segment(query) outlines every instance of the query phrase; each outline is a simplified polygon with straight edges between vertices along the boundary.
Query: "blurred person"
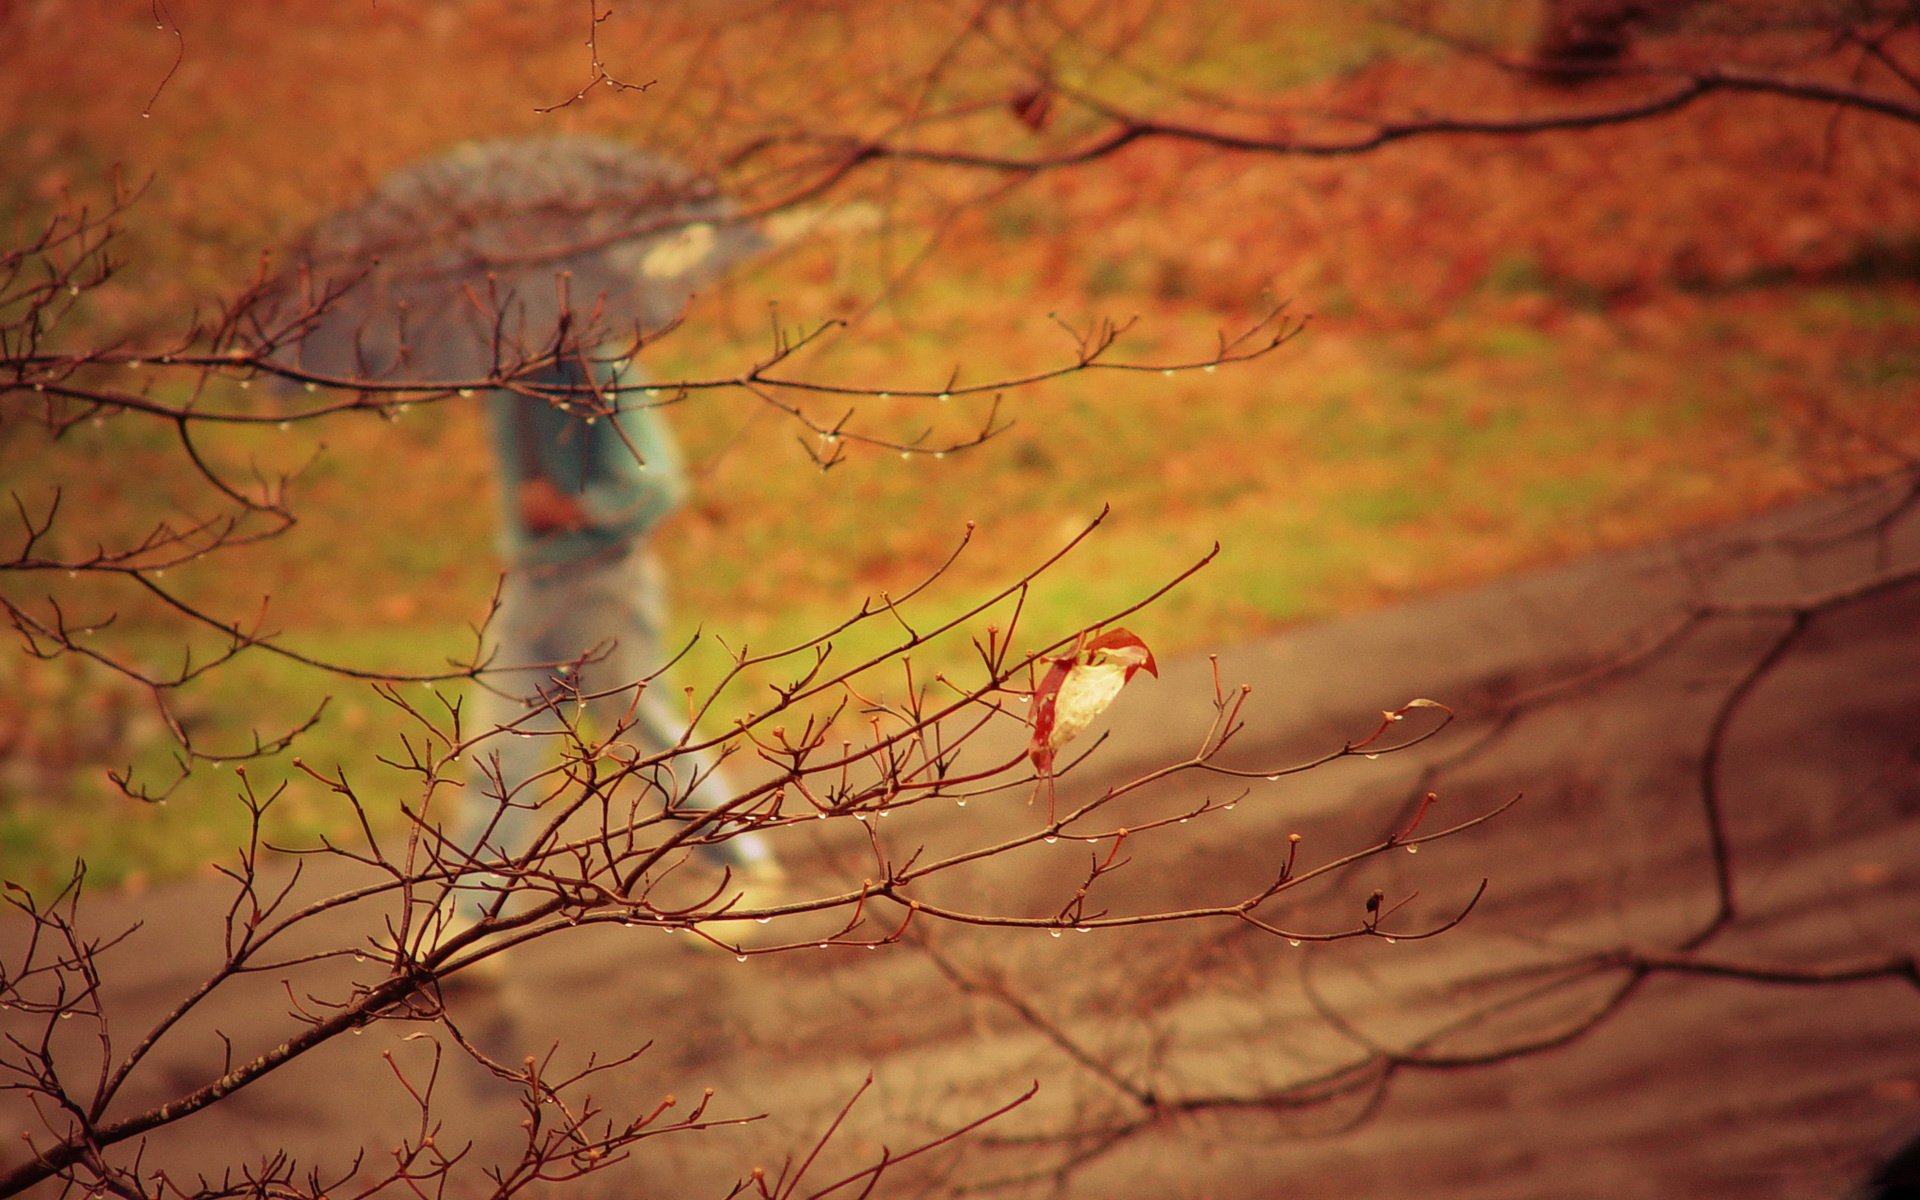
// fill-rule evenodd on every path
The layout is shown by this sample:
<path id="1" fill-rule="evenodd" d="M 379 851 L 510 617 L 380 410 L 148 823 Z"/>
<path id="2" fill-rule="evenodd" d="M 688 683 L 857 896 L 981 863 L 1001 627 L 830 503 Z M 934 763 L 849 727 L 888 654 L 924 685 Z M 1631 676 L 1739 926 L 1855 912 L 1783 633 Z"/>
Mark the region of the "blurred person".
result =
<path id="1" fill-rule="evenodd" d="M 531 347 L 562 347 L 547 366 L 490 393 L 490 421 L 505 507 L 500 538 L 505 570 L 490 663 L 465 731 L 478 737 L 476 773 L 494 776 L 444 829 L 448 863 L 521 855 L 544 824 L 540 801 L 562 790 L 561 754 L 580 723 L 628 763 L 697 739 L 660 698 L 664 600 L 648 536 L 682 501 L 687 485 L 680 458 L 662 415 L 639 398 L 637 374 L 617 355 L 586 355 L 569 331 L 590 327 L 649 335 L 676 326 L 699 289 L 768 249 L 820 231 L 856 232 L 874 225 L 878 214 L 863 206 L 782 213 L 746 222 L 712 182 L 657 154 L 604 137 L 545 135 L 466 142 L 391 173 L 363 199 L 322 219 L 303 239 L 272 293 L 296 334 L 285 348 L 302 369 L 324 376 L 438 388 L 450 381 L 496 378 L 501 365 Z M 763 836 L 730 823 L 695 834 L 697 857 L 731 874 L 722 901 L 761 908 L 784 877 Z M 725 804 L 737 791 L 712 755 L 687 752 L 642 772 L 658 800 L 685 821 Z M 462 875 L 428 940 L 440 943 L 491 911 L 510 881 L 476 870 Z"/>
<path id="2" fill-rule="evenodd" d="M 590 723 L 589 744 L 611 738 L 621 762 L 651 757 L 689 738 L 688 724 L 663 700 L 658 672 L 664 662 L 665 594 L 649 535 L 682 503 L 688 490 L 683 461 L 663 414 L 638 396 L 636 374 L 625 359 L 599 363 L 563 359 L 522 381 L 545 395 L 498 389 L 489 397 L 489 418 L 503 501 L 500 545 L 506 571 L 493 627 L 497 642 L 467 729 L 484 735 L 477 754 L 490 780 L 447 831 L 455 850 L 481 858 L 523 853 L 545 819 L 540 802 L 560 789 L 564 776 L 555 770 L 580 718 Z M 696 856 L 730 874 L 728 894 L 748 908 L 769 902 L 785 876 L 763 834 L 722 825 L 729 837 L 694 849 Z M 738 795 L 733 782 L 711 753 L 683 753 L 639 774 L 653 784 L 660 802 L 683 814 L 711 811 Z M 499 899 L 502 879 L 492 874 L 463 879 L 447 935 L 478 920 Z"/>

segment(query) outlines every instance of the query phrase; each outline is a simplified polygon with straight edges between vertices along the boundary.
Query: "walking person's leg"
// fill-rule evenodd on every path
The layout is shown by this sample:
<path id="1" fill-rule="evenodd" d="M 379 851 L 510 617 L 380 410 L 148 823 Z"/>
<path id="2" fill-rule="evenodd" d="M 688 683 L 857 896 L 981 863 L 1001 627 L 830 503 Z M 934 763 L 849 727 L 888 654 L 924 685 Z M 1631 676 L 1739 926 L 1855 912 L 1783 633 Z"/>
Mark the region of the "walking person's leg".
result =
<path id="1" fill-rule="evenodd" d="M 687 727 L 661 699 L 657 679 L 634 691 L 661 667 L 661 593 L 657 574 L 643 550 L 613 559 L 510 574 L 502 592 L 495 663 L 472 707 L 476 787 L 447 831 L 449 864 L 502 859 L 525 853 L 544 827 L 543 803 L 564 785 L 556 768 L 568 743 L 579 737 L 627 742 L 636 757 L 649 757 L 683 744 Z M 725 837 L 696 846 L 697 856 L 733 874 L 740 903 L 754 908 L 777 900 L 785 876 L 764 835 L 730 821 L 718 827 Z M 703 751 L 672 756 L 650 772 L 652 786 L 643 802 L 702 812 L 722 807 L 739 794 L 712 754 Z M 442 939 L 486 916 L 512 881 L 497 873 L 477 870 L 462 877 L 438 935 Z"/>
<path id="2" fill-rule="evenodd" d="M 548 773 L 559 764 L 570 726 L 578 723 L 565 697 L 573 683 L 569 665 L 585 651 L 564 615 L 572 610 L 569 580 L 563 575 L 516 572 L 508 576 L 502 590 L 493 659 L 500 669 L 488 673 L 474 693 L 464 731 L 474 744 L 469 792 L 456 818 L 446 826 L 449 858 L 498 859 L 523 853 L 539 826 L 540 805 L 559 785 Z M 482 916 L 508 881 L 495 873 L 481 872 L 461 880 L 456 909 L 466 922 Z"/>
<path id="3" fill-rule="evenodd" d="M 617 729 L 639 757 L 650 757 L 689 741 L 687 720 L 675 716 L 665 697 L 663 680 L 655 678 L 640 688 L 636 701 L 634 686 L 658 672 L 666 656 L 662 646 L 664 593 L 657 567 L 647 552 L 638 549 L 620 561 L 607 564 L 601 583 L 581 599 L 598 610 L 597 625 L 618 633 L 605 658 L 585 668 L 589 690 L 620 689 L 592 703 L 592 716 L 600 737 L 612 737 Z M 678 754 L 649 772 L 655 798 L 681 811 L 709 811 L 725 806 L 739 795 L 733 780 L 711 752 L 703 751 Z M 767 877 L 779 874 L 767 837 L 734 823 L 720 825 L 730 836 L 698 845 L 695 853 L 714 865 Z"/>

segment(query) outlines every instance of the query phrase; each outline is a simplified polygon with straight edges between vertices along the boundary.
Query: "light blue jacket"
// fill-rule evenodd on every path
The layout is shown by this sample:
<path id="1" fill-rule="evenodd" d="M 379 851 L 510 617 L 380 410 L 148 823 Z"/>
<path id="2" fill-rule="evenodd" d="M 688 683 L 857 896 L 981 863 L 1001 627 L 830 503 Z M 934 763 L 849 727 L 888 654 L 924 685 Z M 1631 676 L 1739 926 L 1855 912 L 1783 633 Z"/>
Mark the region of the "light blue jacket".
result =
<path id="1" fill-rule="evenodd" d="M 684 462 L 662 414 L 638 387 L 637 373 L 623 360 L 594 366 L 607 388 L 626 387 L 625 392 L 604 391 L 599 401 L 588 391 L 552 396 L 566 406 L 500 388 L 491 396 L 490 417 L 503 494 L 501 553 L 510 567 L 545 566 L 608 558 L 622 554 L 683 502 L 688 490 Z M 522 524 L 517 501 L 518 485 L 537 472 L 580 501 L 590 523 L 585 529 L 535 534 Z M 528 383 L 555 387 L 584 386 L 586 370 L 574 361 L 556 365 L 526 379 Z M 594 414 L 601 403 L 614 407 L 611 416 Z"/>

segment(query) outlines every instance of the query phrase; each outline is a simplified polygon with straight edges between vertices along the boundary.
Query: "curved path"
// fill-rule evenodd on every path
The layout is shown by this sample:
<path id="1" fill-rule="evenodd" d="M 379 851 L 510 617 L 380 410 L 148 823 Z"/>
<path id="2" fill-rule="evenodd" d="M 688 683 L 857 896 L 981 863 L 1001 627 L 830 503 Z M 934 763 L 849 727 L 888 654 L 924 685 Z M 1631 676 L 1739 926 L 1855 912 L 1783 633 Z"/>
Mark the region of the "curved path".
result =
<path id="1" fill-rule="evenodd" d="M 1920 565 L 1920 521 L 1900 516 L 1874 537 L 1858 530 L 1900 498 L 1890 490 L 1805 506 L 1677 544 L 1577 564 L 1291 633 L 1221 657 L 1222 679 L 1256 687 L 1229 761 L 1262 772 L 1339 746 L 1415 695 L 1454 704 L 1462 719 L 1415 754 L 1350 759 L 1269 784 L 1186 773 L 1126 803 L 1132 821 L 1212 801 L 1236 803 L 1131 846 L 1136 860 L 1093 893 L 1110 913 L 1230 903 L 1262 885 L 1299 832 L 1303 864 L 1327 860 L 1397 829 L 1431 765 L 1439 798 L 1422 831 L 1523 800 L 1463 836 L 1376 856 L 1262 910 L 1301 933 L 1352 926 L 1375 888 L 1400 907 L 1382 927 L 1410 933 L 1459 910 L 1484 878 L 1487 894 L 1466 922 L 1442 938 L 1301 945 L 1225 922 L 1091 933 L 934 928 L 921 945 L 800 951 L 741 963 L 653 932 L 586 928 L 521 949 L 501 990 L 453 994 L 452 1017 L 474 1043 L 510 1063 L 560 1042 L 559 1065 L 653 1047 L 595 1085 L 595 1099 L 616 1115 L 716 1089 L 709 1116 L 774 1115 L 750 1125 L 655 1140 L 578 1195 L 721 1196 L 752 1167 L 802 1155 L 871 1072 L 873 1081 L 806 1179 L 815 1187 L 1019 1097 L 1037 1079 L 1035 1098 L 981 1131 L 899 1169 L 876 1194 L 905 1195 L 1034 1174 L 1029 1192 L 1093 1197 L 1787 1198 L 1842 1196 L 1920 1124 L 1920 987 L 1893 976 L 1811 987 L 1805 973 L 1920 953 L 1920 586 L 1886 586 L 1803 617 L 1804 631 L 1728 722 L 1716 776 L 1738 918 L 1696 955 L 1645 975 L 1609 1019 L 1558 1045 L 1631 977 L 1621 969 L 1575 967 L 1600 950 L 1672 951 L 1713 916 L 1717 899 L 1701 789 L 1702 761 L 1727 698 L 1797 618 L 1767 605 L 1837 595 Z M 418 1119 L 394 1072 L 425 1079 L 434 1047 L 422 1025 L 383 1022 L 313 1054 L 155 1138 L 146 1163 L 179 1173 L 366 1145 L 373 1165 Z M 87 904 L 93 929 L 145 926 L 110 956 L 105 1000 L 120 1030 L 164 1010 L 209 962 L 231 890 L 210 880 Z M 286 1036 L 288 1008 L 342 983 L 342 966 L 318 966 L 214 997 L 115 1111 L 197 1087 L 221 1064 L 223 1033 L 242 1054 Z M 1209 716 L 1210 664 L 1190 661 L 1127 691 L 1100 752 L 1062 786 L 1065 801 L 1192 751 Z M 1008 856 L 926 896 L 1021 915 L 1056 912 L 1084 871 L 1087 847 L 1067 840 Z M 473 1143 L 474 1161 L 513 1157 L 521 1116 L 514 1093 L 453 1054 L 435 1082 L 442 1148 Z M 894 817 L 889 844 L 949 847 L 1033 825 L 1034 810 L 1005 799 Z M 791 854 L 825 877 L 858 878 L 859 833 L 828 821 Z M 1705 601 L 1723 608 L 1643 662 L 1605 669 Z M 0 1096 L 7 1129 L 33 1126 L 16 1097 Z M 90 1070 L 86 1038 L 62 1046 L 75 1071 Z M 1708 970 L 1729 965 L 1773 970 L 1775 982 Z M 24 923 L 9 917 L 0 944 L 13 955 Z M 1499 719 L 1541 688 L 1557 698 Z M 1314 1079 L 1360 1084 L 1320 1098 Z"/>

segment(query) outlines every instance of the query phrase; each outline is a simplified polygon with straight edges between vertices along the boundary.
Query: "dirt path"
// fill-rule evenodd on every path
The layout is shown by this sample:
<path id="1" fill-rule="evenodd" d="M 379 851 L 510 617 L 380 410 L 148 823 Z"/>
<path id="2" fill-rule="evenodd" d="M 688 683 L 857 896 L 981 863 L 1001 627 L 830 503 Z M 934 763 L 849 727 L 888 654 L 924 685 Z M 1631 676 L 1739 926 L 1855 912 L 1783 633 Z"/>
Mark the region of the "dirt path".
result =
<path id="1" fill-rule="evenodd" d="M 807 1180 L 816 1185 L 1007 1102 L 1039 1080 L 1036 1098 L 968 1141 L 891 1176 L 878 1194 L 917 1194 L 908 1179 L 977 1183 L 1084 1159 L 1060 1190 L 1086 1197 L 1837 1197 L 1920 1123 L 1920 991 L 1895 979 L 1817 988 L 1679 973 L 1648 976 L 1614 1017 L 1570 1044 L 1483 1065 L 1475 1058 L 1558 1039 L 1627 977 L 1555 968 L 1596 949 L 1673 946 L 1713 912 L 1713 875 L 1701 818 L 1699 757 L 1722 699 L 1787 621 L 1734 613 L 1681 638 L 1671 652 L 1518 721 L 1488 748 L 1444 774 L 1428 830 L 1525 796 L 1500 818 L 1458 838 L 1376 858 L 1273 907 L 1273 921 L 1304 933 L 1353 925 L 1373 888 L 1410 901 L 1386 926 L 1412 932 L 1459 910 L 1485 878 L 1487 895 L 1462 927 L 1435 940 L 1297 946 L 1229 923 L 1094 933 L 933 929 L 931 947 L 805 949 L 741 964 L 658 932 L 584 928 L 521 950 L 503 990 L 454 996 L 453 1020 L 477 1045 L 511 1063 L 561 1042 L 560 1064 L 653 1046 L 594 1090 L 613 1115 L 716 1089 L 710 1116 L 774 1115 L 737 1128 L 660 1139 L 577 1195 L 720 1196 L 751 1168 L 803 1153 L 871 1072 L 874 1081 Z M 1864 511 L 1835 501 L 1671 548 L 1591 562 L 1296 633 L 1222 657 L 1222 678 L 1257 688 L 1237 763 L 1265 770 L 1331 749 L 1416 694 L 1456 703 L 1465 715 L 1425 761 L 1467 751 L 1507 699 L 1634 645 L 1702 597 L 1746 601 L 1815 596 L 1854 586 L 1884 569 L 1866 540 L 1827 538 Z M 1731 726 L 1721 783 L 1741 919 L 1708 949 L 1716 960 L 1830 967 L 1920 948 L 1920 591 L 1910 586 L 1821 614 Z M 1422 761 L 1353 759 L 1249 789 L 1236 805 L 1134 849 L 1138 860 L 1096 897 L 1113 913 L 1233 901 L 1269 877 L 1296 831 L 1307 863 L 1331 858 L 1397 826 Z M 148 1166 L 213 1172 L 282 1151 L 304 1158 L 363 1144 L 374 1161 L 418 1120 L 395 1071 L 424 1080 L 434 1047 L 426 1026 L 384 1022 L 318 1051 L 153 1140 Z M 113 957 L 105 997 L 118 1029 L 133 1029 L 194 985 L 210 958 L 230 890 L 208 881 L 90 904 L 96 930 L 146 923 Z M 342 984 L 348 967 L 316 965 L 213 999 L 115 1111 L 129 1111 L 210 1079 L 226 1050 L 258 1051 L 287 1035 L 289 1007 Z M 1207 718 L 1209 665 L 1195 661 L 1124 697 L 1111 737 L 1075 795 L 1190 750 Z M 521 1116 L 514 1093 L 450 1054 L 436 1084 L 443 1148 L 472 1140 L 478 1162 L 513 1155 Z M 964 883 L 971 906 L 1024 914 L 1054 912 L 1071 892 L 1087 847 L 1064 841 L 996 861 Z M 950 846 L 1035 819 L 1017 800 L 894 817 L 888 844 Z M 1310 1081 L 1374 1059 L 1382 1046 L 1455 1056 L 1312 1105 Z M 1130 805 L 1143 814 L 1237 796 L 1240 782 L 1186 774 Z M 822 875 L 858 878 L 856 832 L 829 828 L 792 853 Z M 1920 564 L 1920 530 L 1904 522 L 1884 549 L 1894 566 Z M 16 1100 L 0 1097 L 8 1128 L 32 1127 Z M 1066 1127 L 1106 1129 L 1110 1138 L 1052 1139 Z M 87 1071 L 88 1042 L 74 1037 L 67 1060 Z"/>

